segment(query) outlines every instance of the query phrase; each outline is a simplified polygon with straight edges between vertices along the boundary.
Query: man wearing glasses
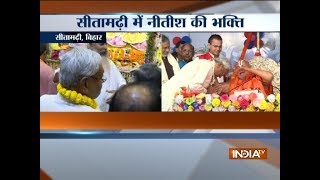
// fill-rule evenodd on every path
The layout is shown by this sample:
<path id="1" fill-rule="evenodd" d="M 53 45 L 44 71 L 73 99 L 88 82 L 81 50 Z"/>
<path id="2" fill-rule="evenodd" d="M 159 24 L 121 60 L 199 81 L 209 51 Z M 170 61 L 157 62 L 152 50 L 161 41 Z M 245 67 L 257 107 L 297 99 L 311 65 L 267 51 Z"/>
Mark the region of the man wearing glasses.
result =
<path id="1" fill-rule="evenodd" d="M 203 59 L 212 60 L 215 58 L 218 58 L 222 49 L 222 38 L 221 36 L 217 34 L 212 34 L 208 40 L 208 43 L 209 51 L 206 53 L 199 56 L 199 59 Z"/>
<path id="2" fill-rule="evenodd" d="M 102 85 L 105 80 L 103 76 L 104 70 L 101 61 L 101 56 L 97 53 L 93 51 L 86 48 L 80 47 L 76 47 L 68 51 L 62 57 L 60 61 L 59 82 L 57 86 L 58 94 L 52 95 L 47 94 L 40 97 L 40 112 L 51 111 L 59 112 L 63 111 L 72 112 L 83 112 L 87 111 L 100 112 L 98 104 L 95 100 L 99 95 L 101 91 Z"/>
<path id="3" fill-rule="evenodd" d="M 220 52 L 221 54 L 222 49 L 222 45 L 223 41 L 221 36 L 217 34 L 214 34 L 209 37 L 208 42 L 209 51 L 206 53 L 199 56 L 197 57 L 200 59 L 204 59 L 212 61 L 215 59 L 217 60 L 221 60 L 220 59 L 225 62 L 227 61 L 225 58 L 221 57 Z M 227 81 L 228 80 L 227 76 L 223 76 L 221 77 L 217 77 L 216 76 L 217 82 L 222 83 Z M 219 94 L 218 91 L 217 94 Z M 226 74 L 228 74 L 227 72 Z"/>

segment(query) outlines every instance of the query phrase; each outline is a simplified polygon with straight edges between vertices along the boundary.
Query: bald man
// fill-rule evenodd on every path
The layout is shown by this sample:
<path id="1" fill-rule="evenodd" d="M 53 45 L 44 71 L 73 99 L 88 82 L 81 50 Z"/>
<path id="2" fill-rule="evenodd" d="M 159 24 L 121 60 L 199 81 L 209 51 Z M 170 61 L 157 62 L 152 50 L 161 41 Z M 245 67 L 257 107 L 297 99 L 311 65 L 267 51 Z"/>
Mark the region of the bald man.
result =
<path id="1" fill-rule="evenodd" d="M 161 111 L 161 103 L 160 90 L 152 85 L 151 83 L 143 82 L 133 82 L 135 83 L 130 83 L 121 87 L 115 94 L 112 99 L 110 103 L 110 110 L 108 111 L 118 112 L 116 111 L 129 112 L 133 112 L 137 111 L 144 112 L 157 111 Z"/>

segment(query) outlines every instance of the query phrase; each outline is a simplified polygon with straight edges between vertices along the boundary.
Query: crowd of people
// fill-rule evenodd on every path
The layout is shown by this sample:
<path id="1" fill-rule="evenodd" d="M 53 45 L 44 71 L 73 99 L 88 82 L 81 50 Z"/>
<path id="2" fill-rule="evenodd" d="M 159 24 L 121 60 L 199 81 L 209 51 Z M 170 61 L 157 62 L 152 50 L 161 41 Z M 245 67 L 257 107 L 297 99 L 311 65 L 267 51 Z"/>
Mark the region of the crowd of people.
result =
<path id="1" fill-rule="evenodd" d="M 246 60 L 242 59 L 232 68 L 231 61 L 221 55 L 223 40 L 219 34 L 213 34 L 208 39 L 208 52 L 197 56 L 194 55 L 194 48 L 192 44 L 181 41 L 176 44 L 176 52 L 170 54 L 170 42 L 167 36 L 162 35 L 163 65 L 161 66 L 162 72 L 162 111 L 172 111 L 172 106 L 176 92 L 178 91 L 180 87 L 189 87 L 192 91 L 202 92 L 206 94 L 215 94 L 219 95 L 226 94 L 234 94 L 235 91 L 252 90 L 257 90 L 266 96 L 273 93 L 274 88 L 272 84 L 274 77 L 274 73 L 270 71 L 251 67 L 250 62 Z M 278 89 L 281 87 L 274 87 Z"/>
<path id="2" fill-rule="evenodd" d="M 160 69 L 157 65 L 149 64 L 145 64 L 133 73 L 134 75 L 133 82 L 127 82 L 122 76 L 118 69 L 112 61 L 107 58 L 107 47 L 105 43 L 89 43 L 84 46 L 74 46 L 65 51 L 60 57 L 60 64 L 59 69 L 54 70 L 45 63 L 45 55 L 49 50 L 49 44 L 40 43 L 40 112 L 47 112 L 51 111 L 58 112 L 65 111 L 69 112 L 73 111 L 78 112 L 90 111 L 95 112 L 128 111 L 161 111 L 161 99 L 160 94 L 161 74 Z"/>
<path id="3" fill-rule="evenodd" d="M 147 63 L 142 65 L 132 73 L 133 77 L 132 82 L 127 82 L 123 77 L 116 65 L 107 56 L 107 43 L 92 43 L 77 45 L 72 45 L 59 56 L 60 65 L 58 69 L 54 70 L 46 63 L 46 56 L 49 51 L 49 44 L 40 43 L 40 111 L 89 111 L 104 112 L 127 111 L 172 111 L 172 104 L 174 100 L 175 94 L 179 88 L 184 86 L 196 91 L 208 94 L 215 94 L 219 95 L 226 94 L 233 95 L 236 91 L 247 90 L 257 90 L 266 96 L 273 93 L 274 88 L 281 89 L 273 83 L 279 74 L 275 75 L 271 70 L 261 69 L 252 66 L 249 61 L 241 59 L 236 65 L 232 65 L 231 61 L 221 55 L 223 40 L 221 36 L 217 34 L 211 35 L 208 39 L 208 50 L 205 54 L 195 55 L 195 50 L 193 45 L 184 41 L 176 43 L 175 48 L 175 52 L 171 52 L 170 40 L 167 36 L 162 34 L 162 62 L 159 66 L 155 64 Z"/>

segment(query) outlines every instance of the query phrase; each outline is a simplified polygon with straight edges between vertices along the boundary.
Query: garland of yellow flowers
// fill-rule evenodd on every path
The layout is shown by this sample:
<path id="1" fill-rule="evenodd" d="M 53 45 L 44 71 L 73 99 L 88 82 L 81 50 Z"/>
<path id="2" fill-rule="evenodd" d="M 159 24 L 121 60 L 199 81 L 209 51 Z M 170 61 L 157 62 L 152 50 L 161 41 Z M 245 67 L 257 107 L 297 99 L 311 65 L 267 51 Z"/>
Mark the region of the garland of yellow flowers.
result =
<path id="1" fill-rule="evenodd" d="M 81 94 L 82 93 L 77 93 L 76 91 L 72 90 L 68 90 L 65 88 L 59 83 L 58 83 L 57 87 L 58 93 L 62 95 L 65 99 L 67 99 L 73 103 L 76 104 L 86 105 L 91 107 L 95 109 L 98 107 L 97 102 L 91 98 Z"/>

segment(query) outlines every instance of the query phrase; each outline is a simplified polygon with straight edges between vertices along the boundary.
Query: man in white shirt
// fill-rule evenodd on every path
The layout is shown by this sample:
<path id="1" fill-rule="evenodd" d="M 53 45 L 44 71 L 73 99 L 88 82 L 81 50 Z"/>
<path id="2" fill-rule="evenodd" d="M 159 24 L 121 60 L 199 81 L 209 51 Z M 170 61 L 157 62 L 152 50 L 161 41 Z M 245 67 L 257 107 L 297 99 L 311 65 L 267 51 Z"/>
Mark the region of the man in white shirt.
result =
<path id="1" fill-rule="evenodd" d="M 88 48 L 99 53 L 101 55 L 102 59 L 102 63 L 104 70 L 104 78 L 106 78 L 106 80 L 102 85 L 101 93 L 100 94 L 96 99 L 102 112 L 105 112 L 109 110 L 109 105 L 108 101 L 111 100 L 111 99 L 115 92 L 117 90 L 122 86 L 126 84 L 126 80 L 125 80 L 116 66 L 111 60 L 107 58 L 107 47 L 106 43 L 88 43 Z"/>
<path id="2" fill-rule="evenodd" d="M 47 94 L 40 97 L 40 112 L 101 112 L 97 103 L 93 100 L 98 97 L 101 91 L 102 84 L 105 80 L 103 77 L 104 72 L 103 67 L 101 61 L 101 56 L 97 53 L 93 51 L 83 47 L 76 47 L 69 51 L 62 57 L 60 67 L 59 76 L 58 93 L 54 95 Z"/>
<path id="3" fill-rule="evenodd" d="M 174 57 L 170 52 L 170 42 L 167 36 L 163 35 L 162 36 L 162 61 L 161 65 L 162 75 L 162 84 L 166 82 L 177 73 L 180 69 L 179 65 L 177 61 Z"/>

